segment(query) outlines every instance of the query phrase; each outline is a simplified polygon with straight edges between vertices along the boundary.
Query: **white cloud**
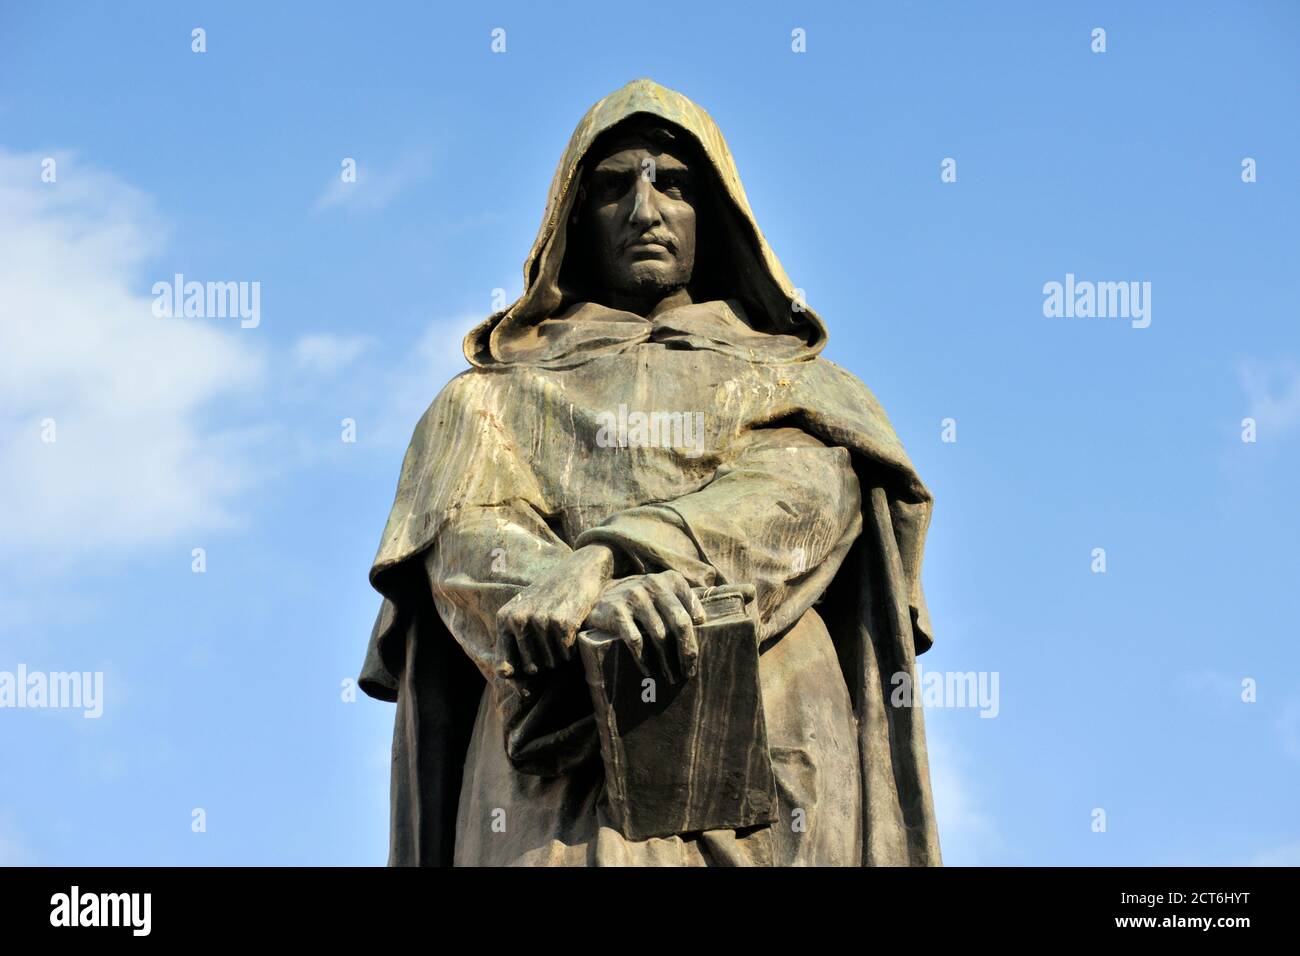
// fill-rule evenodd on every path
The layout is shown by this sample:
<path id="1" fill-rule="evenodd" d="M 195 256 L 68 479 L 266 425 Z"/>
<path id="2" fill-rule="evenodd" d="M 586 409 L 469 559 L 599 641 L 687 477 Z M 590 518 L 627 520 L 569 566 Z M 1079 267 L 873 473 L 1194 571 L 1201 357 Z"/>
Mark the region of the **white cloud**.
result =
<path id="1" fill-rule="evenodd" d="M 293 346 L 292 357 L 295 366 L 300 370 L 323 375 L 333 374 L 350 365 L 374 343 L 366 336 L 343 336 L 325 333 L 305 336 L 298 339 Z"/>
<path id="2" fill-rule="evenodd" d="M 389 367 L 371 367 L 364 372 L 365 377 L 377 383 L 370 393 L 379 397 L 376 406 L 366 412 L 374 424 L 373 435 L 376 442 L 383 445 L 399 445 L 404 448 L 416 423 L 438 393 L 449 380 L 470 367 L 463 354 L 462 345 L 465 336 L 484 316 L 467 314 L 450 318 L 431 320 L 414 343 L 391 341 L 386 343 L 388 353 L 403 356 Z"/>
<path id="3" fill-rule="evenodd" d="M 304 336 L 295 343 L 289 356 L 291 369 L 301 374 L 282 378 L 279 383 L 295 401 L 314 408 L 329 407 L 339 415 L 356 419 L 360 443 L 371 447 L 404 450 L 415 425 L 440 390 L 452 378 L 470 367 L 462 352 L 463 336 L 482 319 L 481 315 L 465 315 L 429 320 L 413 334 L 387 333 L 381 338 L 324 333 Z M 348 453 L 349 446 L 339 443 L 336 431 L 326 435 L 298 430 L 294 435 L 300 452 L 293 462 L 302 467 L 324 455 L 331 458 Z"/>
<path id="4" fill-rule="evenodd" d="M 159 223 L 146 196 L 110 174 L 80 163 L 74 155 L 59 156 L 57 183 L 40 182 L 40 155 L 0 151 L 0 342 L 0 556 L 15 563 L 70 562 L 96 555 L 120 556 L 147 545 L 232 522 L 231 498 L 252 480 L 256 434 L 213 425 L 206 419 L 213 408 L 258 388 L 264 377 L 265 360 L 250 331 L 220 327 L 211 320 L 156 319 L 152 314 L 151 281 L 141 268 L 158 249 Z M 42 441 L 43 421 L 53 419 L 55 442 Z"/>
<path id="5" fill-rule="evenodd" d="M 471 368 L 463 353 L 463 341 L 468 332 L 484 319 L 479 315 L 463 315 L 454 318 L 433 320 L 425 328 L 420 338 L 412 347 L 399 372 L 399 401 L 406 407 L 418 406 L 418 414 L 422 413 L 439 390 L 454 376 Z"/>
<path id="6" fill-rule="evenodd" d="M 332 177 L 314 203 L 314 208 L 317 212 L 334 207 L 344 207 L 365 212 L 373 212 L 385 207 L 408 186 L 427 178 L 431 173 L 432 155 L 427 149 L 404 154 L 391 165 L 379 166 L 362 159 L 356 160 L 356 178 L 354 182 L 345 182 L 342 178 L 342 167 Z"/>
<path id="7" fill-rule="evenodd" d="M 168 264 L 154 265 L 165 232 L 148 196 L 112 175 L 85 165 L 72 155 L 60 156 L 57 183 L 41 183 L 41 155 L 0 151 L 0 334 L 0 567 L 57 571 L 88 559 L 121 560 L 149 548 L 203 545 L 202 533 L 240 526 L 242 493 L 271 474 L 302 466 L 336 445 L 307 428 L 239 427 L 239 407 L 267 397 L 314 404 L 321 389 L 337 392 L 329 377 L 344 373 L 363 406 L 354 411 L 367 441 L 404 448 L 415 423 L 448 379 L 467 368 L 460 341 L 481 315 L 463 315 L 429 321 L 415 342 L 325 332 L 301 336 L 287 351 L 274 350 L 258 332 L 220 319 L 161 319 L 152 315 L 152 283 L 172 276 Z M 55 442 L 42 442 L 43 421 L 54 421 Z M 4 606 L 23 610 L 26 597 L 14 592 Z M 274 361 L 290 375 L 268 375 Z"/>
<path id="8" fill-rule="evenodd" d="M 969 866 L 1005 863 L 1005 846 L 993 818 L 979 807 L 977 787 L 973 784 L 958 750 L 950 745 L 942 732 L 937 732 L 940 721 L 929 719 L 926 726 L 931 785 L 943 861 L 948 865 Z"/>

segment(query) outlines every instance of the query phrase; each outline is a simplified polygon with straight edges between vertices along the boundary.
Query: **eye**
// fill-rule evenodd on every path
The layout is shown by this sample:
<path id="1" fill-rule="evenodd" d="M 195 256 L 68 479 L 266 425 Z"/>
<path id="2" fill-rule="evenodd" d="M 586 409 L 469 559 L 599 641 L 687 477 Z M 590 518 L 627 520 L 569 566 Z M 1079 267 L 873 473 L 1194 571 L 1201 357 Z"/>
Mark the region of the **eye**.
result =
<path id="1" fill-rule="evenodd" d="M 597 173 L 593 178 L 589 188 L 589 195 L 595 202 L 603 204 L 618 202 L 631 186 L 631 177 L 613 173 Z"/>
<path id="2" fill-rule="evenodd" d="M 685 200 L 689 198 L 689 184 L 684 176 L 674 173 L 660 173 L 655 184 L 659 192 L 671 198 Z"/>

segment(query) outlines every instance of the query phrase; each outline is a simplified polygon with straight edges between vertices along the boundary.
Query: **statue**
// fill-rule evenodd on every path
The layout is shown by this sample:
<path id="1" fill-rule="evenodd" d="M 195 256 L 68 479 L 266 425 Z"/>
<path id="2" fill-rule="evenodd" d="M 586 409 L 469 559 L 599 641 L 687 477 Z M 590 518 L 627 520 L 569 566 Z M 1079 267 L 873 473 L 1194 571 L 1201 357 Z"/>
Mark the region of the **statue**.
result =
<path id="1" fill-rule="evenodd" d="M 370 580 L 383 597 L 359 683 L 371 696 L 396 703 L 389 865 L 939 865 L 921 709 L 891 705 L 891 691 L 933 641 L 919 574 L 932 501 L 878 403 L 860 380 L 817 355 L 828 337 L 824 324 L 797 294 L 756 224 L 721 131 L 696 103 L 649 80 L 637 80 L 596 103 L 578 125 L 554 176 L 541 229 L 525 264 L 523 295 L 468 334 L 464 350 L 471 367 L 446 385 L 415 428 Z"/>

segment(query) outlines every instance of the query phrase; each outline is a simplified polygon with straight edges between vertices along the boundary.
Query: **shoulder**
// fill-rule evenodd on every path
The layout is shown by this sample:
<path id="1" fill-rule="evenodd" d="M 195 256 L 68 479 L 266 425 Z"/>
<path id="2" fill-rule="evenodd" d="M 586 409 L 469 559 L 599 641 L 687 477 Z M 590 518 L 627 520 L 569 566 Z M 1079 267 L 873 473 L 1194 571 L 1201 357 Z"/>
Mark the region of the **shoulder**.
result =
<path id="1" fill-rule="evenodd" d="M 888 422 L 887 417 L 882 406 L 870 388 L 858 377 L 849 371 L 825 358 L 819 356 L 801 365 L 800 383 L 814 403 L 841 410 L 853 417 L 864 416 L 874 420 Z"/>
<path id="2" fill-rule="evenodd" d="M 450 416 L 456 416 L 484 407 L 485 402 L 490 404 L 493 395 L 505 388 L 514 377 L 510 368 L 492 368 L 470 367 L 450 379 L 435 396 L 421 418 L 418 428 Z"/>

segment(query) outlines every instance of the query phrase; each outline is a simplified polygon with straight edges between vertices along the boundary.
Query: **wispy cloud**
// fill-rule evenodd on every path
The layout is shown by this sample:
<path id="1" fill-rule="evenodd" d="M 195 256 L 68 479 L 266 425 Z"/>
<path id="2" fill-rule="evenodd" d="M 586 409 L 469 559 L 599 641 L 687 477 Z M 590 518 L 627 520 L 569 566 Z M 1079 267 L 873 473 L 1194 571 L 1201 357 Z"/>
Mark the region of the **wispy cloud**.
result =
<path id="1" fill-rule="evenodd" d="M 1300 841 L 1280 845 L 1257 853 L 1247 861 L 1244 865 L 1253 866 L 1280 867 L 1284 866 L 1291 867 L 1300 866 Z"/>
<path id="2" fill-rule="evenodd" d="M 1004 863 L 1005 845 L 992 816 L 981 808 L 977 788 L 959 751 L 949 744 L 936 721 L 927 714 L 927 742 L 932 790 L 943 858 L 945 864 L 966 866 Z"/>
<path id="3" fill-rule="evenodd" d="M 461 338 L 482 316 L 469 314 L 429 320 L 414 342 L 383 341 L 366 334 L 312 333 L 278 350 L 255 333 L 195 320 L 157 318 L 152 314 L 151 281 L 143 266 L 160 251 L 165 229 L 149 197 L 112 175 L 62 156 L 57 184 L 40 182 L 40 156 L 0 152 L 0 286 L 0 501 L 0 564 L 59 571 L 86 559 L 119 561 L 151 548 L 192 540 L 206 531 L 239 527 L 246 492 L 273 474 L 318 460 L 329 446 L 310 428 L 248 424 L 235 408 L 267 397 L 310 405 L 335 392 L 344 372 L 363 407 L 345 410 L 364 422 L 367 441 L 404 447 L 418 418 L 447 380 L 465 369 Z M 15 594 L 8 603 L 21 609 L 25 602 Z"/>
<path id="4" fill-rule="evenodd" d="M 429 177 L 432 170 L 432 153 L 428 150 L 406 152 L 390 164 L 373 163 L 362 157 L 356 158 L 355 181 L 350 182 L 343 180 L 342 169 L 332 177 L 314 203 L 314 208 L 317 212 L 338 207 L 348 208 L 361 212 L 373 212 L 384 208 L 408 187 Z"/>
<path id="5" fill-rule="evenodd" d="M 368 336 L 347 336 L 325 333 L 302 336 L 296 341 L 292 350 L 292 358 L 295 368 L 310 373 L 325 375 L 334 374 L 351 365 L 374 343 Z"/>
<path id="6" fill-rule="evenodd" d="M 1239 364 L 1240 381 L 1248 399 L 1249 414 L 1258 424 L 1261 435 L 1285 433 L 1300 424 L 1300 363 L 1288 359 L 1271 362 L 1249 361 Z"/>
<path id="7" fill-rule="evenodd" d="M 148 544 L 232 522 L 231 499 L 252 479 L 258 435 L 208 421 L 211 408 L 256 389 L 265 378 L 265 355 L 252 336 L 198 321 L 160 319 L 151 315 L 150 280 L 141 267 L 157 250 L 162 227 L 147 197 L 114 176 L 62 155 L 56 184 L 40 182 L 40 155 L 0 153 L 0 290 L 0 497 L 0 534 L 5 558 L 58 563 L 101 554 L 120 556 Z"/>
<path id="8" fill-rule="evenodd" d="M 376 443 L 383 446 L 405 446 L 416 423 L 437 394 L 450 379 L 470 367 L 461 350 L 464 337 L 484 316 L 463 314 L 455 317 L 430 319 L 413 342 L 390 341 L 385 343 L 386 360 L 375 354 L 369 355 L 356 372 L 357 381 L 374 383 L 364 391 L 374 397 L 372 407 L 362 410 L 372 424 L 371 435 Z"/>
<path id="9" fill-rule="evenodd" d="M 276 369 L 268 400 L 283 421 L 276 460 L 284 474 L 309 468 L 318 476 L 320 468 L 340 463 L 361 447 L 384 453 L 404 451 L 417 422 L 446 382 L 470 367 L 462 352 L 463 337 L 483 316 L 469 313 L 400 324 L 406 331 L 378 335 L 325 332 L 303 335 L 288 348 L 271 356 Z M 346 418 L 355 423 L 355 444 L 341 442 L 339 427 L 321 428 L 322 413 L 341 425 Z"/>

